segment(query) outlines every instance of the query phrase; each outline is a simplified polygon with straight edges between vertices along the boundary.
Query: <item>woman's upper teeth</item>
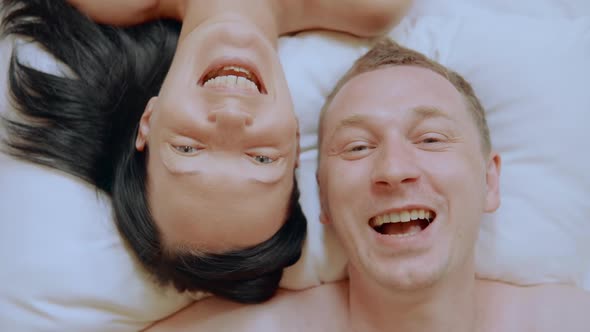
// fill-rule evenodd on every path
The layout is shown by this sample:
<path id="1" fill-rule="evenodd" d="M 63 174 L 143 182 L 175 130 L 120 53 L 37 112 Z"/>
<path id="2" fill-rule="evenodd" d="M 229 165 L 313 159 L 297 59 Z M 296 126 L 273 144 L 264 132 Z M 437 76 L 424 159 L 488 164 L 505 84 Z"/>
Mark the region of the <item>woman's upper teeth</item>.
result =
<path id="1" fill-rule="evenodd" d="M 378 216 L 371 219 L 370 223 L 372 227 L 377 227 L 382 225 L 386 223 L 408 222 L 412 220 L 425 219 L 431 220 L 434 215 L 433 211 L 422 209 L 411 209 L 413 210 L 408 210 L 396 212 L 391 213 Z"/>
<path id="2" fill-rule="evenodd" d="M 244 77 L 232 75 L 225 75 L 223 76 L 218 76 L 210 79 L 206 81 L 203 85 L 205 87 L 216 87 L 235 88 L 239 88 L 249 90 L 255 92 L 259 92 L 259 91 L 255 83 L 248 79 Z"/>
<path id="3" fill-rule="evenodd" d="M 260 90 L 253 78 L 252 72 L 242 67 L 231 65 L 229 66 L 225 66 L 216 71 L 211 75 L 207 79 L 203 84 L 204 87 L 238 88 L 256 92 L 260 92 Z"/>

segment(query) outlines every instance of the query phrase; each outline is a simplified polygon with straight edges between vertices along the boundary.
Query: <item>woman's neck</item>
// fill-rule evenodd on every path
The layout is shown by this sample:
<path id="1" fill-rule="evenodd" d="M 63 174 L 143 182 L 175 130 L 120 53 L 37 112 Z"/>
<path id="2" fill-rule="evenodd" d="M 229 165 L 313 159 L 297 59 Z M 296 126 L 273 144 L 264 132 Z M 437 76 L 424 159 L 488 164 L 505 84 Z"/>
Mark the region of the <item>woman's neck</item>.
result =
<path id="1" fill-rule="evenodd" d="M 281 18 L 284 12 L 280 1 L 258 0 L 217 0 L 213 1 L 209 0 L 181 0 L 180 14 L 183 22 L 180 38 L 180 42 L 189 33 L 205 21 L 211 21 L 228 19 L 237 20 L 243 20 L 258 27 L 263 34 L 267 37 L 276 48 L 278 40 L 278 37 L 281 33 Z"/>

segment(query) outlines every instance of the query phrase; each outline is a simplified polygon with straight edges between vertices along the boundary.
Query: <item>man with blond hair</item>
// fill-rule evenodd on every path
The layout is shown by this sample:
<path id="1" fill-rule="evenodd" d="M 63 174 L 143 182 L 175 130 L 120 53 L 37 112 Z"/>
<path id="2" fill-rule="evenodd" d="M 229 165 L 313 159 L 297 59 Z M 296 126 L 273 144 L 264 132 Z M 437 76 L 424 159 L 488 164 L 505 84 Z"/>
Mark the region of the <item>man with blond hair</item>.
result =
<path id="1" fill-rule="evenodd" d="M 329 97 L 322 111 L 320 127 L 318 179 L 322 209 L 322 223 L 332 224 L 349 256 L 349 280 L 300 292 L 284 292 L 265 304 L 245 306 L 214 299 L 199 302 L 167 322 L 166 330 L 219 331 L 422 331 L 472 332 L 477 331 L 588 331 L 590 324 L 590 296 L 587 292 L 561 285 L 522 287 L 475 278 L 474 250 L 482 215 L 496 210 L 500 204 L 499 189 L 500 156 L 492 149 L 484 111 L 469 83 L 456 73 L 414 51 L 402 47 L 388 40 L 383 40 L 359 60 L 340 81 Z"/>

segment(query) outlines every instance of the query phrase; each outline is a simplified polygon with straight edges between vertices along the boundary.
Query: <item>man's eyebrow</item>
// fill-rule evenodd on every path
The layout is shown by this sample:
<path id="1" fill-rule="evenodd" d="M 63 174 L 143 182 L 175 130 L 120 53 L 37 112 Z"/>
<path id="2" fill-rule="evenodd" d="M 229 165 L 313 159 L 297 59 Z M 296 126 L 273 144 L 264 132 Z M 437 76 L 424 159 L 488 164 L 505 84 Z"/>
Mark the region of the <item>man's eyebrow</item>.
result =
<path id="1" fill-rule="evenodd" d="M 338 132 L 342 129 L 348 127 L 359 127 L 364 126 L 368 123 L 368 118 L 366 115 L 355 113 L 339 121 L 335 128 L 324 140 L 331 141 Z"/>
<path id="2" fill-rule="evenodd" d="M 368 120 L 369 120 L 367 116 L 362 114 L 353 114 L 341 120 L 336 128 L 336 130 L 340 129 L 342 127 L 350 127 L 359 126 L 364 124 L 368 122 Z"/>
<path id="3" fill-rule="evenodd" d="M 430 106 L 418 106 L 410 110 L 413 112 L 417 122 L 432 118 L 443 118 L 447 120 L 452 120 L 452 117 L 438 108 Z"/>
<path id="4" fill-rule="evenodd" d="M 429 106 L 417 106 L 410 110 L 414 115 L 416 122 L 422 121 L 431 118 L 435 118 L 440 117 L 449 120 L 453 118 L 441 110 L 437 108 Z M 341 120 L 336 127 L 335 132 L 336 132 L 344 127 L 356 127 L 368 125 L 369 122 L 371 121 L 369 116 L 362 114 L 355 113 Z"/>
<path id="5" fill-rule="evenodd" d="M 361 114 L 353 114 L 341 120 L 336 127 L 337 128 L 333 131 L 336 132 L 345 127 L 355 127 L 362 126 L 366 125 L 369 121 L 369 117 L 365 115 Z"/>

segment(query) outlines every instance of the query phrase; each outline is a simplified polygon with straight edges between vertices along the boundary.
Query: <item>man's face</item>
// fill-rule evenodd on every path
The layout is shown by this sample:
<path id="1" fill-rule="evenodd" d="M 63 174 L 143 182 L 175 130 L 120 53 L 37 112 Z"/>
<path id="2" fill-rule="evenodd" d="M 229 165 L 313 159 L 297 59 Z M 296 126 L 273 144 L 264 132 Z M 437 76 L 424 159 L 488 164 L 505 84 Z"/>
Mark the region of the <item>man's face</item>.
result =
<path id="1" fill-rule="evenodd" d="M 370 279 L 384 286 L 408 290 L 426 287 L 445 276 L 448 271 L 459 269 L 472 259 L 482 213 L 495 211 L 499 204 L 498 182 L 499 158 L 496 154 L 484 154 L 481 149 L 480 135 L 461 94 L 443 77 L 428 69 L 409 66 L 395 66 L 369 72 L 357 76 L 346 83 L 333 100 L 321 124 L 323 139 L 320 148 L 320 163 L 318 172 L 323 222 L 332 222 L 349 254 L 351 274 Z"/>

